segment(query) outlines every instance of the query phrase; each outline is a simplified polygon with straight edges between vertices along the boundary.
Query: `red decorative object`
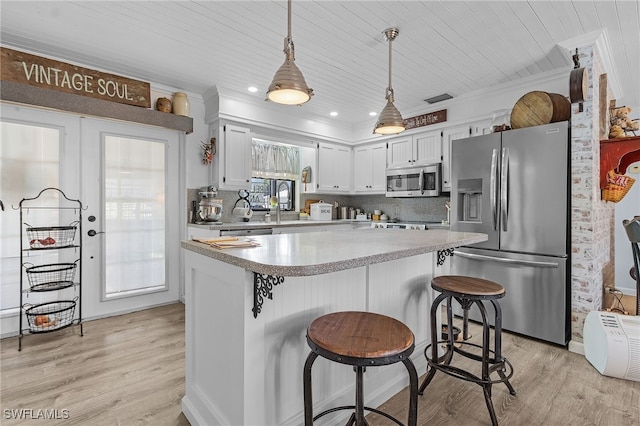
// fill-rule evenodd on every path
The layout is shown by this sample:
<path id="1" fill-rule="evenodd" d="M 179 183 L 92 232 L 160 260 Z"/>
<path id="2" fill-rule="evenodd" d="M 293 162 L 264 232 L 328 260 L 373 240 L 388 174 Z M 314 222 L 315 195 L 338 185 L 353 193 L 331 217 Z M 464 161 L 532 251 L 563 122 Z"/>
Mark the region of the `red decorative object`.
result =
<path id="1" fill-rule="evenodd" d="M 600 140 L 600 188 L 604 190 L 607 185 L 607 174 L 610 170 L 614 170 L 619 174 L 625 174 L 629 165 L 640 160 L 640 137 L 628 137 L 604 140 Z"/>

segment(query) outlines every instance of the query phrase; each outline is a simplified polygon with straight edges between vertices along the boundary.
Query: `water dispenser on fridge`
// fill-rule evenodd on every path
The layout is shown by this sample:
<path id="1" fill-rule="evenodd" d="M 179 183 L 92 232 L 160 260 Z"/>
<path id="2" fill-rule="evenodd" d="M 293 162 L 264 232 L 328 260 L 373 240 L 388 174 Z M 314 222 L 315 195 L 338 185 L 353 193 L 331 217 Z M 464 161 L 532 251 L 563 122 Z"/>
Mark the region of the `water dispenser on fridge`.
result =
<path id="1" fill-rule="evenodd" d="M 459 221 L 470 222 L 482 222 L 482 197 L 483 193 L 482 186 L 482 181 L 481 177 L 476 179 L 468 179 L 460 180 L 458 184 L 457 193 L 458 200 L 457 201 L 458 211 L 455 212 Z"/>

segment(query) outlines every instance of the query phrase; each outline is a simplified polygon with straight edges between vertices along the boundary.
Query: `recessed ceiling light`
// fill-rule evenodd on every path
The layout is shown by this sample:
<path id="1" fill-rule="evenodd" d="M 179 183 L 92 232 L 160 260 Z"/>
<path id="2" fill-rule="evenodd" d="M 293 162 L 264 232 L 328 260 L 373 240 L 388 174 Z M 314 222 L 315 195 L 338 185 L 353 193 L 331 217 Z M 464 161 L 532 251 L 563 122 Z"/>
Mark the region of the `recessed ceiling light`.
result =
<path id="1" fill-rule="evenodd" d="M 373 111 L 368 114 L 371 116 L 376 116 L 377 114 L 377 112 Z"/>
<path id="2" fill-rule="evenodd" d="M 255 87 L 253 86 L 249 86 L 251 87 L 248 87 L 248 91 L 254 93 L 252 92 L 256 92 L 259 90 Z"/>
<path id="3" fill-rule="evenodd" d="M 330 116 L 334 117 L 338 115 L 338 112 L 334 111 L 332 111 L 331 113 L 330 111 Z"/>

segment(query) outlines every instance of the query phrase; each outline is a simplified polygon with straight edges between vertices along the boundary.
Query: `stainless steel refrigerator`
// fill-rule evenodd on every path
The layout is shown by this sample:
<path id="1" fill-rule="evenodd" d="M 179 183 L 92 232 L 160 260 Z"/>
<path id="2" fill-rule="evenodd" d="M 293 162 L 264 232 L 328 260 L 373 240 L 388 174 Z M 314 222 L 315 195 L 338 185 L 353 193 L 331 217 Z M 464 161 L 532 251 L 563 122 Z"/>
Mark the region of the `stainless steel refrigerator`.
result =
<path id="1" fill-rule="evenodd" d="M 481 232 L 489 235 L 488 241 L 456 249 L 452 261 L 452 273 L 489 279 L 501 284 L 506 291 L 501 303 L 504 329 L 565 346 L 570 339 L 570 314 L 569 255 L 570 251 L 569 206 L 569 167 L 570 159 L 568 122 L 561 122 L 452 141 L 451 230 Z M 469 315 L 471 319 L 480 319 L 478 310 L 474 306 Z"/>

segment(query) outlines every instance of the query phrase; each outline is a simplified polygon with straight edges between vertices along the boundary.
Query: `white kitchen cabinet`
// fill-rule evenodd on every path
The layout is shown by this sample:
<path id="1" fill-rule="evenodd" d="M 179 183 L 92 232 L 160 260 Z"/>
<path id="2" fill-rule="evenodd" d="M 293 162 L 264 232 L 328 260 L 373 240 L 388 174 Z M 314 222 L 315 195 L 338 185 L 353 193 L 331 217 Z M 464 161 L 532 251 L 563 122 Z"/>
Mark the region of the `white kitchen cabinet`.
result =
<path id="1" fill-rule="evenodd" d="M 351 188 L 351 148 L 344 146 L 325 143 L 318 143 L 318 179 L 317 188 L 318 192 L 331 192 L 348 193 Z"/>
<path id="2" fill-rule="evenodd" d="M 418 166 L 440 162 L 442 154 L 442 136 L 441 131 L 424 132 L 410 136 L 405 136 L 389 140 L 387 152 L 387 167 L 392 168 L 411 166 Z"/>
<path id="3" fill-rule="evenodd" d="M 311 224 L 307 225 L 287 227 L 279 227 L 277 226 L 273 228 L 273 234 L 285 234 L 306 233 L 315 232 L 338 231 L 349 230 L 354 229 L 353 223 L 335 223 L 337 224 L 315 225 Z"/>
<path id="4" fill-rule="evenodd" d="M 213 185 L 222 190 L 229 190 L 250 189 L 251 177 L 251 137 L 249 129 L 233 125 L 226 124 L 223 129 L 223 136 L 218 144 L 218 153 L 214 157 L 213 166 Z"/>
<path id="5" fill-rule="evenodd" d="M 461 126 L 444 129 L 442 133 L 442 186 L 441 190 L 445 192 L 451 192 L 451 143 L 453 140 L 465 138 L 469 137 L 471 129 L 469 125 Z"/>
<path id="6" fill-rule="evenodd" d="M 187 233 L 188 239 L 201 238 L 209 239 L 219 237 L 220 235 L 220 231 L 216 229 L 210 229 L 209 227 L 200 225 L 188 225 L 187 229 Z"/>
<path id="7" fill-rule="evenodd" d="M 354 176 L 353 180 L 354 186 L 354 192 L 384 193 L 386 188 L 385 172 L 387 155 L 387 148 L 386 143 L 380 143 L 373 145 L 361 146 L 354 148 L 353 166 Z"/>

